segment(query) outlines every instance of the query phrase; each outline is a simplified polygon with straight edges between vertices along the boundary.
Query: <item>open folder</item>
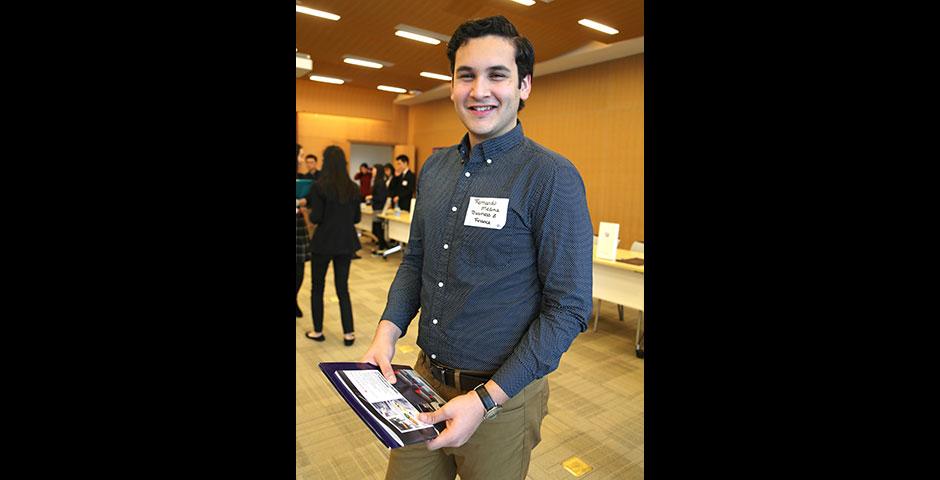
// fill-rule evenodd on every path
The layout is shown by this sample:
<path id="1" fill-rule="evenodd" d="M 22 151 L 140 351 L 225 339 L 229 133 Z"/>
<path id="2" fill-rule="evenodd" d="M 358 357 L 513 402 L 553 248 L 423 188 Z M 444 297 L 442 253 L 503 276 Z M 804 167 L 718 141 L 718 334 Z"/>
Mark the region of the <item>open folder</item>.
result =
<path id="1" fill-rule="evenodd" d="M 320 362 L 319 367 L 339 394 L 380 441 L 390 449 L 434 439 L 446 426 L 445 421 L 433 425 L 418 421 L 418 413 L 435 411 L 445 404 L 445 400 L 430 387 L 426 381 L 409 366 L 392 364 L 397 380 L 393 385 L 382 375 L 378 367 L 367 363 L 339 362 Z"/>
<path id="2" fill-rule="evenodd" d="M 301 198 L 306 197 L 310 190 L 311 189 L 312 181 L 311 179 L 296 179 L 296 198 Z"/>

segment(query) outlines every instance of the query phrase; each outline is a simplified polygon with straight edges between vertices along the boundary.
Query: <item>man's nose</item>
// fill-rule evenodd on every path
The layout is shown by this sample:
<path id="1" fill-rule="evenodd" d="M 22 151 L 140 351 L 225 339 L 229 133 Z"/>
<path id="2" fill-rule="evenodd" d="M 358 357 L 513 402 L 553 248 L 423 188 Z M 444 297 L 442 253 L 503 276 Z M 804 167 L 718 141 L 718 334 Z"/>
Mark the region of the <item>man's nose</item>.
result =
<path id="1" fill-rule="evenodd" d="M 481 77 L 476 78 L 472 85 L 470 95 L 474 98 L 487 98 L 490 94 L 490 89 L 488 83 L 486 79 Z"/>

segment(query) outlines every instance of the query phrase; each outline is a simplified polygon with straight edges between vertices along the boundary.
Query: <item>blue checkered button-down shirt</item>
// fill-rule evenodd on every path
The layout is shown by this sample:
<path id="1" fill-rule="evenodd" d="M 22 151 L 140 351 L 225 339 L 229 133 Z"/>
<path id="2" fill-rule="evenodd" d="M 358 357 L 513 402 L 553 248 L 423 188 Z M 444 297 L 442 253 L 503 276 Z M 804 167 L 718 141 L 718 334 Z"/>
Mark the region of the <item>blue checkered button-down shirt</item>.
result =
<path id="1" fill-rule="evenodd" d="M 570 161 L 526 138 L 519 122 L 513 130 L 470 149 L 468 136 L 458 145 L 434 153 L 422 167 L 408 247 L 389 293 L 387 305 L 382 317 L 395 323 L 404 334 L 420 307 L 418 345 L 436 362 L 454 368 L 496 372 L 492 379 L 511 397 L 532 381 L 553 371 L 575 337 L 586 329 L 592 306 L 592 250 L 593 232 L 582 179 Z M 492 217 L 492 229 L 466 225 L 471 199 L 508 199 L 508 207 L 490 207 L 504 211 Z"/>

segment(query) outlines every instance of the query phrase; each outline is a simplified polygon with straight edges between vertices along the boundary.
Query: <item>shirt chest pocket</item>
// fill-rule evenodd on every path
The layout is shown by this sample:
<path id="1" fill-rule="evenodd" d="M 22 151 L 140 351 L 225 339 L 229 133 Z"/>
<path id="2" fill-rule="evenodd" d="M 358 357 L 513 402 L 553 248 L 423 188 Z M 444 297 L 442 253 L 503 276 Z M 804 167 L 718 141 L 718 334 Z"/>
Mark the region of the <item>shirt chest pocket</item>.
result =
<path id="1" fill-rule="evenodd" d="M 511 264 L 516 253 L 516 242 L 523 226 L 518 214 L 511 207 L 507 213 L 505 225 L 500 229 L 487 228 L 464 225 L 460 226 L 462 244 L 460 257 L 463 263 L 476 267 L 491 268 L 505 267 Z"/>

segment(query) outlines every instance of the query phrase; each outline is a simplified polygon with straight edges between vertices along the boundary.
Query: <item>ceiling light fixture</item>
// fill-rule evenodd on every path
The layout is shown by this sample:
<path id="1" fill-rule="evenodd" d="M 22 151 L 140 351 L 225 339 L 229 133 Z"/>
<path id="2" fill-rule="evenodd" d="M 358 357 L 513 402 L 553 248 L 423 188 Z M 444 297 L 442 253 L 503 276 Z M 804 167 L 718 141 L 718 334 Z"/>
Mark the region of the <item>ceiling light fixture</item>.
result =
<path id="1" fill-rule="evenodd" d="M 365 67 L 379 69 L 384 66 L 378 63 L 350 58 L 347 58 L 343 60 L 345 63 L 352 64 Z"/>
<path id="2" fill-rule="evenodd" d="M 318 17 L 330 20 L 336 21 L 342 18 L 338 15 L 298 5 L 296 5 L 296 12 Z"/>
<path id="3" fill-rule="evenodd" d="M 295 52 L 296 58 L 296 78 L 300 78 L 312 71 L 313 63 L 310 55 L 297 51 Z"/>
<path id="4" fill-rule="evenodd" d="M 619 33 L 619 31 L 615 29 L 610 27 L 591 20 L 586 19 L 582 19 L 577 22 L 582 25 L 611 35 Z"/>
<path id="5" fill-rule="evenodd" d="M 435 79 L 446 81 L 448 81 L 452 80 L 452 77 L 444 75 L 428 72 L 421 72 L 419 76 Z"/>
<path id="6" fill-rule="evenodd" d="M 377 89 L 390 92 L 397 93 L 405 93 L 408 91 L 405 89 L 401 88 L 382 85 L 378 85 Z"/>
<path id="7" fill-rule="evenodd" d="M 406 38 L 433 45 L 437 45 L 441 43 L 441 41 L 436 39 L 406 31 L 402 30 L 397 30 L 394 35 Z"/>
<path id="8" fill-rule="evenodd" d="M 535 0 L 512 0 L 513 2 L 521 4 L 527 6 L 531 6 L 535 4 Z"/>
<path id="9" fill-rule="evenodd" d="M 371 68 L 379 69 L 383 67 L 389 67 L 393 65 L 392 63 L 361 57 L 350 55 L 344 55 L 342 58 L 345 63 L 366 67 Z"/>
<path id="10" fill-rule="evenodd" d="M 398 36 L 415 40 L 434 45 L 444 42 L 446 43 L 450 41 L 450 37 L 446 35 L 436 32 L 422 29 L 405 24 L 398 24 L 393 28 L 397 31 L 394 33 Z"/>
<path id="11" fill-rule="evenodd" d="M 336 84 L 340 85 L 345 83 L 345 80 L 337 78 L 314 75 L 312 75 L 308 78 L 311 80 L 326 83 Z"/>

